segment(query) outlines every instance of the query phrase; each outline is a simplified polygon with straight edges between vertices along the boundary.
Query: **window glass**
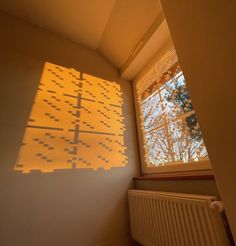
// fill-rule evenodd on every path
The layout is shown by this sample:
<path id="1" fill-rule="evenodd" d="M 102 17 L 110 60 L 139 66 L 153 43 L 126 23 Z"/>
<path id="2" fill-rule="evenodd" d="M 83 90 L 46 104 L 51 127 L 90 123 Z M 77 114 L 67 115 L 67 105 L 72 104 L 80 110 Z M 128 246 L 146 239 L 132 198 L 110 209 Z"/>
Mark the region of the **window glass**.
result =
<path id="1" fill-rule="evenodd" d="M 162 74 L 158 73 L 158 69 L 153 69 L 151 76 L 150 75 L 145 77 L 136 83 L 136 90 L 139 109 L 143 141 L 143 148 L 146 166 L 163 166 L 167 164 L 179 164 L 196 162 L 208 159 L 207 151 L 203 139 L 201 130 L 186 86 L 186 82 L 177 59 L 176 53 L 174 52 L 171 57 L 167 58 L 166 61 L 167 66 L 165 70 L 162 63 Z"/>

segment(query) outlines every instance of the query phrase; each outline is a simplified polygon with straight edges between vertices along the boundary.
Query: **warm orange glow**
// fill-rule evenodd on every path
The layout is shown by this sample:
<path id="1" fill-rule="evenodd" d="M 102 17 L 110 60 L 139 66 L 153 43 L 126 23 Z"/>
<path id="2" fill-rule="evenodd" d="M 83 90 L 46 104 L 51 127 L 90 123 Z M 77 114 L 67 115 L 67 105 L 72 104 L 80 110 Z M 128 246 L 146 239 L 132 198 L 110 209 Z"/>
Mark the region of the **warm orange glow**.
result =
<path id="1" fill-rule="evenodd" d="M 95 170 L 99 168 L 109 169 L 113 167 L 127 166 L 127 158 L 125 155 L 124 136 L 124 126 L 122 112 L 122 106 L 123 104 L 121 91 L 119 83 L 107 81 L 77 71 L 73 69 L 69 69 L 46 62 L 39 87 L 25 133 L 15 169 L 24 173 L 28 173 L 34 170 L 39 170 L 43 172 L 52 172 L 58 169 L 85 168 L 91 168 Z"/>

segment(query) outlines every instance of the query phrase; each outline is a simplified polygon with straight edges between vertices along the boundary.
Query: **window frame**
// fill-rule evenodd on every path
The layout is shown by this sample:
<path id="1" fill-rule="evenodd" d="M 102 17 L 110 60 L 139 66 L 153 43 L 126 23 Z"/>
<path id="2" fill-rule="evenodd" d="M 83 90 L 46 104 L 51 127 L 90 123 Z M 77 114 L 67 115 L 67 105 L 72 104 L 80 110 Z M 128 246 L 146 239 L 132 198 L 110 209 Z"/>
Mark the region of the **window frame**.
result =
<path id="1" fill-rule="evenodd" d="M 163 55 L 158 57 L 148 68 L 144 69 L 142 73 L 133 81 L 132 85 L 134 98 L 134 102 L 136 118 L 136 123 L 139 147 L 141 166 L 141 171 L 143 175 L 148 174 L 158 174 L 175 173 L 174 176 L 177 176 L 182 173 L 190 173 L 191 176 L 192 173 L 201 172 L 212 174 L 212 167 L 209 159 L 207 158 L 199 161 L 193 162 L 188 162 L 187 164 L 182 162 L 169 162 L 162 166 L 152 166 L 148 165 L 145 161 L 145 143 L 144 139 L 145 139 L 144 133 L 142 129 L 142 123 L 140 105 L 138 101 L 138 97 L 136 88 L 136 84 L 145 76 L 156 63 L 160 63 L 163 57 L 167 55 L 175 49 L 172 45 L 167 51 L 165 51 Z M 180 118 L 185 116 L 185 114 L 180 116 Z"/>

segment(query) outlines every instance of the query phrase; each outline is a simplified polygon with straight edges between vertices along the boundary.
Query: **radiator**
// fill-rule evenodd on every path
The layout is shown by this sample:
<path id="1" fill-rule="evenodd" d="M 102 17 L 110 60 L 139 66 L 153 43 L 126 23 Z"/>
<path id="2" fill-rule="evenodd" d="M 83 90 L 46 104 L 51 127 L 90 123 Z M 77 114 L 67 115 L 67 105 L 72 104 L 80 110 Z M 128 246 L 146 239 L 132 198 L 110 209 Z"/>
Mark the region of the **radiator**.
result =
<path id="1" fill-rule="evenodd" d="M 217 199 L 213 196 L 206 196 L 175 193 L 137 190 L 129 190 L 128 193 L 130 216 L 131 232 L 133 239 L 145 246 L 230 246 L 221 216 L 221 215 L 217 209 L 213 209 L 212 202 Z"/>

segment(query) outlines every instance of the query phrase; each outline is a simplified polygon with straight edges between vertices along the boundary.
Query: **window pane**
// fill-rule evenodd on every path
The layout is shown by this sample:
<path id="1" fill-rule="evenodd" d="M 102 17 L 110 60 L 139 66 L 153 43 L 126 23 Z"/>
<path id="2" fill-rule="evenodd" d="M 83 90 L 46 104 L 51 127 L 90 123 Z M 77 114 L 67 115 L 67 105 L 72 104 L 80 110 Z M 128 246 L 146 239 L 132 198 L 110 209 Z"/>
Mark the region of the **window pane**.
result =
<path id="1" fill-rule="evenodd" d="M 147 134 L 148 133 L 152 132 L 154 130 L 163 123 L 163 114 L 160 102 L 160 98 L 159 94 L 156 93 L 156 94 L 148 98 L 143 102 L 141 106 L 143 115 L 142 114 L 144 129 Z"/>
<path id="2" fill-rule="evenodd" d="M 162 128 L 152 132 L 151 134 L 148 133 L 144 136 L 146 137 L 147 155 L 148 162 L 152 165 L 163 165 L 163 164 L 171 161 L 172 159 L 170 155 L 169 147 L 168 142 L 168 137 L 167 133 L 164 128 Z"/>
<path id="3" fill-rule="evenodd" d="M 167 164 L 187 163 L 207 158 L 207 151 L 202 136 L 201 130 L 186 86 L 185 79 L 179 65 L 176 63 L 161 76 L 155 78 L 155 73 L 154 73 L 146 78 L 153 78 L 153 83 L 147 81 L 148 86 L 145 85 L 145 77 L 139 82 L 143 85 L 136 84 L 136 90 L 140 107 L 140 116 L 141 116 L 145 155 L 145 161 L 147 165 L 153 165 L 158 166 Z M 143 91 L 139 88 L 145 88 Z"/>
<path id="4" fill-rule="evenodd" d="M 171 141 L 173 145 L 173 150 L 175 161 L 178 161 L 186 163 L 188 162 L 197 161 L 206 156 L 207 154 L 206 148 L 204 144 L 199 125 L 196 120 L 196 116 L 194 112 L 192 115 L 187 117 L 182 120 L 180 120 L 170 123 L 169 128 L 171 139 Z"/>

